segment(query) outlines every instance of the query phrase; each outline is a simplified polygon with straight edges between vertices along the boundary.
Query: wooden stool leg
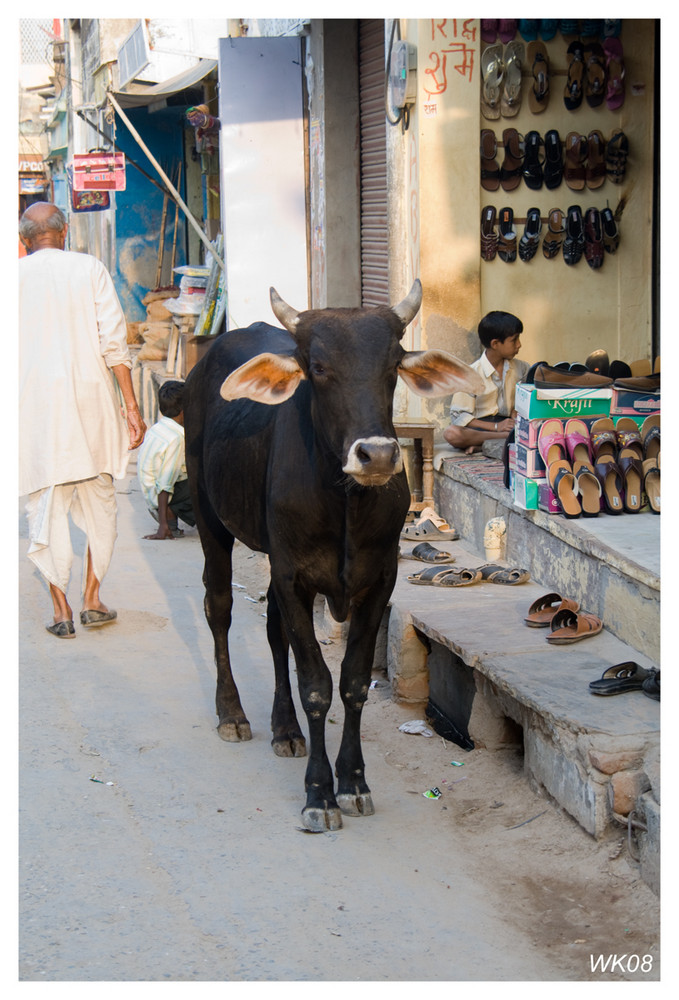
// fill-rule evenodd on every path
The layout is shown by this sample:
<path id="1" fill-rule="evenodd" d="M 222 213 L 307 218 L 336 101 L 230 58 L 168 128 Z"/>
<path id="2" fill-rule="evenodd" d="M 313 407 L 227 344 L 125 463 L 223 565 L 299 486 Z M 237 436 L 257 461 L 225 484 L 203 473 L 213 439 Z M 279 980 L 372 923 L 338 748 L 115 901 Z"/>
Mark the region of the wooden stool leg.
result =
<path id="1" fill-rule="evenodd" d="M 434 471 L 433 458 L 434 453 L 433 440 L 433 433 L 421 440 L 422 458 L 422 474 L 423 500 L 424 504 L 433 506 Z"/>

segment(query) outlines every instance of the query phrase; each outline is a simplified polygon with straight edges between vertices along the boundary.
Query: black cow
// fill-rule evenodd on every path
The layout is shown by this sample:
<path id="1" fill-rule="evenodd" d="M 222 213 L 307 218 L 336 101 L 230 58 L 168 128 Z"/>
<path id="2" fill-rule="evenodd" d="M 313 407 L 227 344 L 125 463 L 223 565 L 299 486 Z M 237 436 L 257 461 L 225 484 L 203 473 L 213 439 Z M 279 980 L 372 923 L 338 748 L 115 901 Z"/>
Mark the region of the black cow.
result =
<path id="1" fill-rule="evenodd" d="M 271 579 L 268 594 L 267 634 L 275 665 L 275 694 L 272 714 L 273 748 L 279 756 L 304 756 L 306 747 L 292 701 L 288 667 L 288 645 L 292 646 L 297 668 L 299 691 L 309 727 L 310 752 L 305 781 L 307 800 L 302 814 L 305 828 L 317 832 L 341 828 L 341 812 L 363 816 L 374 812 L 360 745 L 360 720 L 369 685 L 377 632 L 396 578 L 399 537 L 409 505 L 409 490 L 392 421 L 393 394 L 399 374 L 414 391 L 425 396 L 445 396 L 458 389 L 479 391 L 478 376 L 465 364 L 441 351 L 407 352 L 399 344 L 404 331 L 421 306 L 422 287 L 417 280 L 407 298 L 394 308 L 315 310 L 297 313 L 271 289 L 272 311 L 288 332 L 262 323 L 223 334 L 187 377 L 184 402 L 187 470 L 204 557 L 205 613 L 214 638 L 217 673 L 216 704 L 219 736 L 230 742 L 253 738 L 232 674 L 227 643 L 232 609 L 231 560 L 234 535 L 250 548 L 270 555 Z M 335 620 L 351 619 L 339 688 L 345 712 L 341 746 L 336 762 L 337 796 L 325 747 L 325 720 L 332 698 L 332 680 L 314 633 L 313 607 L 315 595 L 324 594 Z"/>

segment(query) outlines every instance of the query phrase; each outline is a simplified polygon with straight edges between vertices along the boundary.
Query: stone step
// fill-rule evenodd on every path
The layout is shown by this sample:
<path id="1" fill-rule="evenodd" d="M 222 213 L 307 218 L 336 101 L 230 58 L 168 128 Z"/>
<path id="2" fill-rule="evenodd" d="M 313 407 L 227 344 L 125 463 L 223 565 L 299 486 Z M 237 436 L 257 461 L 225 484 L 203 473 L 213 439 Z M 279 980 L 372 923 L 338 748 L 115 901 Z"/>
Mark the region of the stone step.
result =
<path id="1" fill-rule="evenodd" d="M 381 661 L 386 663 L 394 698 L 424 708 L 439 732 L 463 747 L 520 745 L 527 776 L 549 794 L 594 837 L 601 838 L 612 825 L 641 814 L 640 849 L 643 877 L 656 891 L 659 853 L 659 703 L 636 691 L 610 698 L 593 696 L 587 686 L 610 666 L 630 659 L 645 667 L 659 667 L 659 564 L 659 517 L 648 513 L 572 521 L 538 511 L 524 511 L 514 507 L 510 494 L 492 476 L 499 470 L 481 465 L 484 476 L 471 471 L 471 463 L 449 463 L 436 476 L 436 508 L 462 535 L 459 541 L 433 543 L 455 556 L 454 568 L 475 567 L 487 561 L 483 543 L 487 521 L 500 516 L 506 523 L 504 565 L 528 569 L 532 579 L 515 587 L 482 582 L 464 587 L 448 588 L 414 585 L 407 580 L 426 565 L 409 557 L 417 540 L 402 541 L 398 576 L 382 638 Z M 528 628 L 523 621 L 533 600 L 553 590 L 578 601 L 582 609 L 603 619 L 603 632 L 570 645 L 553 647 L 546 639 L 549 629 Z"/>

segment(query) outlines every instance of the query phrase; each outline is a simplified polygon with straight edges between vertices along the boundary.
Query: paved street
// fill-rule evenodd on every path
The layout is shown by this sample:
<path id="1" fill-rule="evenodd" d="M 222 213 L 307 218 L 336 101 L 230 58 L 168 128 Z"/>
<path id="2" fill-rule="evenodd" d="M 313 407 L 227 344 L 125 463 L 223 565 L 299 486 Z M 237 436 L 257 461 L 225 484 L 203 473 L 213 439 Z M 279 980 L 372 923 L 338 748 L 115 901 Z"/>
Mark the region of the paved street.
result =
<path id="1" fill-rule="evenodd" d="M 529 789 L 517 766 L 503 772 L 501 759 L 477 750 L 464 757 L 465 769 L 450 768 L 451 757 L 464 752 L 442 740 L 402 734 L 397 728 L 413 711 L 393 704 L 385 687 L 372 690 L 364 716 L 365 757 L 377 812 L 371 819 L 347 819 L 338 833 L 311 836 L 300 829 L 305 761 L 275 758 L 270 746 L 269 720 L 273 681 L 259 592 L 266 586 L 265 558 L 238 546 L 232 648 L 241 695 L 255 735 L 248 745 L 225 744 L 215 735 L 213 645 L 203 616 L 202 559 L 196 531 L 172 542 L 147 542 L 140 536 L 154 529 L 132 475 L 119 486 L 119 540 L 101 597 L 120 613 L 117 624 L 58 641 L 45 631 L 50 598 L 26 557 L 25 518 L 20 511 L 20 979 L 27 981 L 348 981 L 547 980 L 591 978 L 589 953 L 622 949 L 611 937 L 631 925 L 658 942 L 652 919 L 657 901 L 621 857 L 616 862 L 556 809 Z M 327 732 L 331 759 L 337 749 L 342 711 L 334 703 Z M 440 802 L 428 802 L 422 793 L 437 783 L 445 792 Z M 570 872 L 575 863 L 586 881 L 581 898 Z M 624 891 L 613 901 L 608 883 Z M 79 552 L 83 537 L 73 531 Z"/>

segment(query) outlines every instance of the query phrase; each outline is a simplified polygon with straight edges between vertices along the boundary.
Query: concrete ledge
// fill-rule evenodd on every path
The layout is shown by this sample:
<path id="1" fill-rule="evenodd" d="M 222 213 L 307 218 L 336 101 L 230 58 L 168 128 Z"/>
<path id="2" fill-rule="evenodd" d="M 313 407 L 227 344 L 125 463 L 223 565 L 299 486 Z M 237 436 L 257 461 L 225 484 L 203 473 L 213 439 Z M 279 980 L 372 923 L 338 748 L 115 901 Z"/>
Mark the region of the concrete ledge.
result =
<path id="1" fill-rule="evenodd" d="M 479 458 L 472 462 L 467 455 L 457 459 L 445 459 L 435 478 L 436 509 L 457 528 L 463 541 L 475 551 L 482 552 L 485 525 L 491 518 L 502 517 L 507 525 L 505 562 L 529 568 L 533 579 L 547 590 L 578 597 L 581 607 L 602 618 L 608 630 L 635 649 L 642 650 L 658 662 L 660 654 L 660 517 L 647 513 L 571 520 L 541 511 L 526 511 L 514 505 L 511 493 L 501 485 L 502 466 L 500 462 Z M 485 465 L 488 471 L 487 477 L 467 471 Z"/>
<path id="2" fill-rule="evenodd" d="M 635 793 L 626 810 L 632 811 L 636 797 L 649 787 L 660 740 L 659 704 L 639 692 L 608 698 L 592 696 L 587 685 L 611 665 L 631 659 L 647 667 L 658 666 L 649 656 L 643 655 L 607 630 L 573 645 L 554 647 L 545 640 L 549 630 L 527 628 L 523 620 L 532 601 L 546 592 L 544 585 L 532 581 L 518 586 L 504 586 L 483 582 L 459 589 L 412 585 L 406 579 L 425 565 L 409 558 L 410 544 L 402 543 L 403 556 L 388 619 L 387 666 L 395 699 L 420 703 L 425 697 L 451 721 L 462 736 L 491 749 L 516 742 L 523 743 L 525 774 L 548 792 L 592 837 L 602 837 L 620 808 L 621 795 Z M 459 541 L 439 545 L 455 554 L 457 567 L 480 565 L 484 560 Z"/>

